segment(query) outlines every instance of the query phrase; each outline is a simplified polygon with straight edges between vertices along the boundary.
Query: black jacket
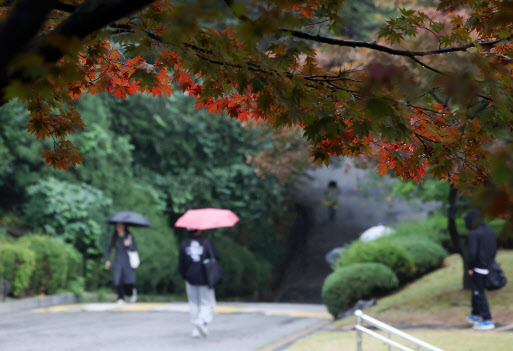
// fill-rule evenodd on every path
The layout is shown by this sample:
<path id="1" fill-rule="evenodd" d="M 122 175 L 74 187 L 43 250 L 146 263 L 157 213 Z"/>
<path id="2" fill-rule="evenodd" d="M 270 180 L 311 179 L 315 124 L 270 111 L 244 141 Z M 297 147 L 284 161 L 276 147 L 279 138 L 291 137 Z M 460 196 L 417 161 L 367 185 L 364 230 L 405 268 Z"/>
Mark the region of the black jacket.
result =
<path id="1" fill-rule="evenodd" d="M 216 259 L 219 260 L 219 254 L 213 242 L 201 236 L 199 237 L 191 237 L 181 242 L 179 253 L 179 272 L 183 279 L 190 283 L 192 285 L 208 285 L 202 261 L 210 257 L 208 246 L 209 245 Z"/>
<path id="2" fill-rule="evenodd" d="M 467 264 L 469 269 L 479 268 L 486 269 L 490 268 L 495 259 L 496 253 L 496 238 L 493 229 L 483 222 L 477 222 L 479 215 L 479 211 L 471 211 L 465 218 L 465 223 L 468 229 L 471 229 L 468 236 L 468 253 Z"/>

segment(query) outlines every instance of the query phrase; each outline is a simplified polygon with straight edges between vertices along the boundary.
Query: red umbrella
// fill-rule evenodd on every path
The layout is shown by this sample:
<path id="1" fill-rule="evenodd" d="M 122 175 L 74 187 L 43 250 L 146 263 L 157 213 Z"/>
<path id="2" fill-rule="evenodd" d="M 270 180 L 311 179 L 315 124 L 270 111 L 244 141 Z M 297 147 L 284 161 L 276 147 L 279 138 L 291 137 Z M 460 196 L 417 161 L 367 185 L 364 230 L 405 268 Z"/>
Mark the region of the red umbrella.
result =
<path id="1" fill-rule="evenodd" d="M 197 209 L 189 210 L 175 222 L 175 226 L 178 227 L 191 228 L 201 230 L 225 227 L 232 227 L 239 221 L 239 217 L 230 210 L 225 209 L 206 208 L 202 209 Z"/>

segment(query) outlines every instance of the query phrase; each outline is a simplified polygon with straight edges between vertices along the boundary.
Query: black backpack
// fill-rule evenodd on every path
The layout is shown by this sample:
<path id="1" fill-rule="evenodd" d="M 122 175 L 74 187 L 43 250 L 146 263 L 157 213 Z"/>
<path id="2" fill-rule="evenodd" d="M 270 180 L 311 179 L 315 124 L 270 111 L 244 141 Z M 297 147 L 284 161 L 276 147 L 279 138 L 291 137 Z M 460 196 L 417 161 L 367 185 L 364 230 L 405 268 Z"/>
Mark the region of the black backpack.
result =
<path id="1" fill-rule="evenodd" d="M 503 271 L 498 263 L 494 261 L 491 266 L 489 270 L 489 274 L 487 276 L 486 289 L 489 290 L 496 290 L 501 288 L 505 286 L 507 282 L 507 279 Z"/>

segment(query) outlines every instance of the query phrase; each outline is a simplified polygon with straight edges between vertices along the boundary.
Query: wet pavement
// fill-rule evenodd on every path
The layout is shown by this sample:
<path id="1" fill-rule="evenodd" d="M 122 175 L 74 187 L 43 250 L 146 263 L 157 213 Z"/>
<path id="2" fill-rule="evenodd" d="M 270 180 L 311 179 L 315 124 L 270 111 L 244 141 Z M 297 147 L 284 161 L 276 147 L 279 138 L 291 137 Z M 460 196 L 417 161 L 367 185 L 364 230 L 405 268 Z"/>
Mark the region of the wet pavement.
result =
<path id="1" fill-rule="evenodd" d="M 112 303 L 96 303 L 94 304 L 72 304 L 0 314 L 0 351 L 129 351 L 143 350 L 158 351 L 168 350 L 251 351 L 267 346 L 266 350 L 274 350 L 281 345 L 280 340 L 294 334 L 299 338 L 303 329 L 309 333 L 329 324 L 331 320 L 323 305 L 279 304 L 249 304 L 233 303 L 219 304 L 207 338 L 192 339 L 187 307 L 185 303 L 154 304 L 129 304 L 120 306 Z"/>

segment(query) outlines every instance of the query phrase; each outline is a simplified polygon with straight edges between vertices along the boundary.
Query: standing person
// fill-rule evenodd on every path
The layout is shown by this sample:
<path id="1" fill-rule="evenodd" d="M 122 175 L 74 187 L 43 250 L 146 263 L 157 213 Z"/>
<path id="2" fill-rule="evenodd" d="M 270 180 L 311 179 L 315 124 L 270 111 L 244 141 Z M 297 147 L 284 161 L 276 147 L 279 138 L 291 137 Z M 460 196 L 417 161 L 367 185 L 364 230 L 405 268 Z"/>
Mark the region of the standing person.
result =
<path id="1" fill-rule="evenodd" d="M 324 195 L 324 199 L 322 202 L 328 209 L 328 216 L 330 221 L 333 221 L 335 217 L 339 199 L 340 191 L 336 181 L 331 180 L 328 184 L 327 188 L 325 190 Z"/>
<path id="2" fill-rule="evenodd" d="M 130 265 L 129 259 L 127 251 L 137 251 L 137 247 L 134 236 L 129 232 L 127 226 L 123 223 L 116 223 L 115 231 L 105 249 L 104 256 L 105 267 L 109 269 L 113 266 L 114 284 L 115 284 L 118 296 L 117 303 L 122 305 L 125 301 L 124 300 L 125 294 L 129 296 L 129 300 L 131 303 L 135 303 L 137 298 L 137 292 L 134 286 L 136 277 L 135 275 L 135 271 Z M 112 248 L 115 248 L 115 253 L 113 263 L 109 260 Z"/>
<path id="3" fill-rule="evenodd" d="M 480 210 L 474 209 L 465 216 L 465 225 L 470 231 L 468 237 L 468 253 L 467 264 L 470 283 L 472 291 L 471 304 L 472 302 L 472 309 L 471 314 L 466 318 L 469 322 L 474 324 L 473 328 L 480 330 L 489 330 L 495 328 L 491 315 L 488 302 L 484 291 L 490 267 L 494 261 L 496 253 L 496 238 L 493 229 L 480 220 Z"/>
<path id="4" fill-rule="evenodd" d="M 190 314 L 190 320 L 193 326 L 192 337 L 197 338 L 201 335 L 205 337 L 208 335 L 208 325 L 213 319 L 213 310 L 216 303 L 215 292 L 214 288 L 209 288 L 203 262 L 204 260 L 210 257 L 209 251 L 213 252 L 216 260 L 219 260 L 219 254 L 213 242 L 209 240 L 201 235 L 201 230 L 191 229 L 187 229 L 189 233 L 189 238 L 181 242 L 179 253 L 179 272 L 185 282 Z"/>

